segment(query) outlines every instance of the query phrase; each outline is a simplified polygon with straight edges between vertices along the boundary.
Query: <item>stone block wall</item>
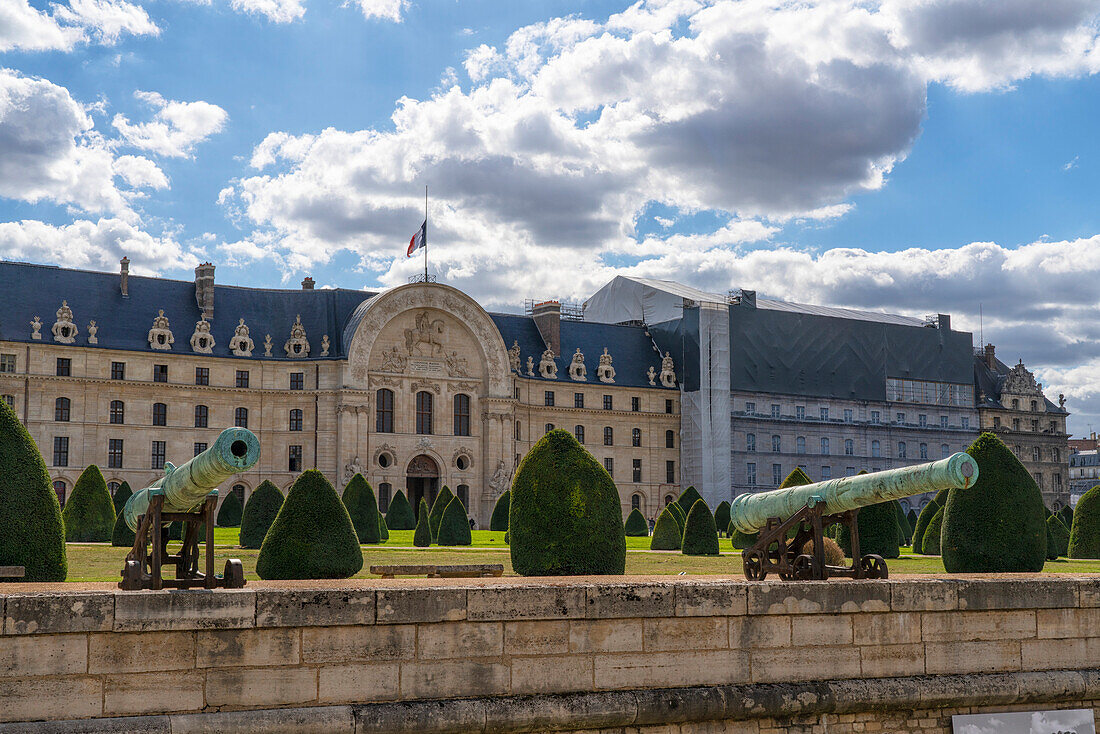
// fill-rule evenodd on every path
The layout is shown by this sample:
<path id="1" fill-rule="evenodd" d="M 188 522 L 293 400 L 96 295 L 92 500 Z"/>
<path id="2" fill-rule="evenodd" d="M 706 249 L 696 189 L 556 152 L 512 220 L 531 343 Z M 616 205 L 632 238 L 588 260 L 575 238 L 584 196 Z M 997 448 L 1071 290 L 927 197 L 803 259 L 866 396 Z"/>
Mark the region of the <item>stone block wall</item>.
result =
<path id="1" fill-rule="evenodd" d="M 950 732 L 949 712 L 1055 707 L 1100 699 L 1100 579 L 1035 576 L 1003 579 L 941 579 L 783 583 L 690 579 L 521 579 L 346 582 L 346 588 L 296 588 L 270 585 L 233 591 L 141 592 L 89 591 L 0 594 L 0 698 L 0 722 L 42 722 L 38 724 L 0 723 L 0 731 L 87 731 L 95 718 L 95 731 L 303 731 L 361 732 L 526 731 L 751 732 L 755 734 L 876 731 Z"/>

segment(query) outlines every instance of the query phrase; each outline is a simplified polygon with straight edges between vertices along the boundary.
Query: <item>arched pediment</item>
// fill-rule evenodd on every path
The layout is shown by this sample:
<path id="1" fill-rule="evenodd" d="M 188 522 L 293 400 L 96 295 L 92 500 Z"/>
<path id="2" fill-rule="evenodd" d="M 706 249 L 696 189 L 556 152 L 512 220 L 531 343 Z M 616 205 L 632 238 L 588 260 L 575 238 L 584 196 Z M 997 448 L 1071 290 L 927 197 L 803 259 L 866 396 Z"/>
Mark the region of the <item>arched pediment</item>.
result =
<path id="1" fill-rule="evenodd" d="M 356 323 L 348 323 L 348 330 L 354 330 L 348 353 L 348 364 L 351 381 L 359 386 L 367 387 L 368 373 L 384 360 L 395 367 L 403 360 L 437 360 L 451 377 L 473 376 L 483 370 L 490 397 L 510 397 L 511 389 L 508 355 L 503 339 L 489 315 L 469 296 L 450 286 L 418 283 L 399 287 L 374 296 L 359 307 L 353 317 Z M 454 362 L 453 349 L 448 348 L 446 333 L 446 319 L 441 319 L 434 312 L 450 317 L 468 332 L 475 343 L 480 366 Z M 402 336 L 399 344 L 379 343 L 379 334 L 395 331 L 385 327 L 404 314 L 411 314 L 402 319 L 410 323 L 400 330 Z"/>

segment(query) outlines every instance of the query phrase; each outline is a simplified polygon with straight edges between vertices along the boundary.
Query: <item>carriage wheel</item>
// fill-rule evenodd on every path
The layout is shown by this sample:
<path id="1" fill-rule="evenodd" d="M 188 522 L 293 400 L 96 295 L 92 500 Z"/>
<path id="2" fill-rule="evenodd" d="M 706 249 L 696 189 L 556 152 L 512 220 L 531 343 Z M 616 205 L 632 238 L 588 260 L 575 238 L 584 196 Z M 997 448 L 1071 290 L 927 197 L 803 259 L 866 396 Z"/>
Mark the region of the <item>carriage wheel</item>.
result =
<path id="1" fill-rule="evenodd" d="M 757 550 L 744 550 L 742 556 L 743 564 L 743 568 L 746 579 L 751 580 L 762 580 L 766 577 L 767 573 L 763 568 L 763 553 Z"/>
<path id="2" fill-rule="evenodd" d="M 881 556 L 873 554 L 869 554 L 861 557 L 860 562 L 860 567 L 865 578 L 876 579 L 888 579 L 888 569 L 885 561 Z"/>
<path id="3" fill-rule="evenodd" d="M 800 580 L 822 580 L 825 578 L 823 565 L 819 564 L 816 557 L 807 554 L 803 554 L 796 557 L 794 564 L 795 571 L 794 576 Z"/>

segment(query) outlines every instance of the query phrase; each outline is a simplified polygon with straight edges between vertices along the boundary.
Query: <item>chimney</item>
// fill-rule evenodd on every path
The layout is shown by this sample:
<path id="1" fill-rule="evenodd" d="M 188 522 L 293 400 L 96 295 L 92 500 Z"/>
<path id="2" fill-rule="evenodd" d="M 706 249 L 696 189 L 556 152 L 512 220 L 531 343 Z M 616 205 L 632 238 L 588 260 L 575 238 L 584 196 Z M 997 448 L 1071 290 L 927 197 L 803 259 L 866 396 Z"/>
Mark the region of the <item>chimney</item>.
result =
<path id="1" fill-rule="evenodd" d="M 532 308 L 532 317 L 547 348 L 551 350 L 555 356 L 561 356 L 560 329 L 561 306 L 559 301 L 553 300 L 535 304 Z"/>
<path id="2" fill-rule="evenodd" d="M 314 290 L 315 282 L 311 277 L 307 276 L 302 280 L 301 284 L 302 290 Z"/>
<path id="3" fill-rule="evenodd" d="M 209 262 L 205 262 L 195 268 L 195 295 L 197 304 L 202 313 L 203 319 L 213 320 L 214 304 L 214 275 L 215 267 Z"/>
<path id="4" fill-rule="evenodd" d="M 129 259 L 125 255 L 120 261 L 120 287 L 122 298 L 128 298 L 128 279 Z"/>
<path id="5" fill-rule="evenodd" d="M 984 359 L 988 368 L 995 369 L 995 346 L 992 344 L 986 344 L 984 351 Z"/>

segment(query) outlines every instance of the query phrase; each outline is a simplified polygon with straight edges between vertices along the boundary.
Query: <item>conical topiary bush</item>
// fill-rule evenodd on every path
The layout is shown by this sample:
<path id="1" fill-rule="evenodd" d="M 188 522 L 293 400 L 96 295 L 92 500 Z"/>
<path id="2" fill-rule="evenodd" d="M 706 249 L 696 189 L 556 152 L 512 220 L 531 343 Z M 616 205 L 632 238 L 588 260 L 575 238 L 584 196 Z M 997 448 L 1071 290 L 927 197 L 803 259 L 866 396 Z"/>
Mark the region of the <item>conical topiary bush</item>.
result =
<path id="1" fill-rule="evenodd" d="M 899 531 L 899 545 L 908 545 L 912 534 L 912 529 L 908 522 L 905 511 L 897 500 L 893 501 L 897 523 Z"/>
<path id="2" fill-rule="evenodd" d="M 1067 556 L 1070 536 L 1070 530 L 1066 527 L 1057 513 L 1053 513 L 1047 520 L 1047 560 L 1054 560 L 1058 558 Z"/>
<path id="3" fill-rule="evenodd" d="M 509 520 L 510 551 L 513 569 L 524 576 L 552 575 L 623 574 L 625 570 L 626 544 L 618 490 L 604 467 L 567 431 L 555 428 L 540 438 L 521 461 L 513 481 Z"/>
<path id="4" fill-rule="evenodd" d="M 688 486 L 675 501 L 683 512 L 685 519 L 696 501 L 703 499 L 694 486 Z"/>
<path id="5" fill-rule="evenodd" d="M 686 522 L 686 511 L 676 502 L 672 502 L 667 506 L 678 526 L 680 535 L 682 536 Z"/>
<path id="6" fill-rule="evenodd" d="M 504 492 L 498 499 L 494 507 L 490 522 L 490 530 L 495 531 L 507 531 L 508 527 L 508 518 L 511 494 L 510 488 Z"/>
<path id="7" fill-rule="evenodd" d="M 135 542 L 135 532 L 128 527 L 121 512 L 116 517 L 112 532 L 111 545 L 114 547 L 132 547 Z"/>
<path id="8" fill-rule="evenodd" d="M 719 544 L 716 526 L 712 515 L 704 500 L 700 498 L 692 507 L 688 514 L 681 546 L 683 555 L 719 555 Z"/>
<path id="9" fill-rule="evenodd" d="M 724 500 L 717 505 L 714 514 L 714 520 L 720 534 L 726 534 L 731 519 L 730 514 L 731 504 Z"/>
<path id="10" fill-rule="evenodd" d="M 971 488 L 950 490 L 945 503 L 940 548 L 945 568 L 950 573 L 1001 572 L 1041 572 L 1046 559 L 1046 526 L 1041 492 L 1033 477 L 1001 440 L 993 433 L 982 433 L 966 451 L 978 464 L 978 479 Z"/>
<path id="11" fill-rule="evenodd" d="M 1068 528 L 1072 528 L 1072 521 L 1074 513 L 1074 510 L 1069 504 L 1060 509 L 1057 513 L 1065 526 Z"/>
<path id="12" fill-rule="evenodd" d="M 387 524 L 384 517 L 379 512 L 379 533 L 380 543 L 386 543 L 389 539 L 389 532 Z"/>
<path id="13" fill-rule="evenodd" d="M 629 537 L 647 537 L 649 534 L 649 529 L 648 522 L 638 508 L 634 508 L 628 516 L 625 525 L 625 535 Z"/>
<path id="14" fill-rule="evenodd" d="M 102 474 L 97 466 L 93 464 L 87 467 L 78 479 L 62 513 L 62 519 L 65 529 L 66 542 L 111 542 L 115 518 L 114 506 Z"/>
<path id="15" fill-rule="evenodd" d="M 947 490 L 940 490 L 922 509 L 914 526 L 913 531 L 912 549 L 914 553 L 923 553 L 922 546 L 925 533 L 928 524 L 939 510 L 946 499 Z"/>
<path id="16" fill-rule="evenodd" d="M 376 499 L 373 489 L 361 474 L 356 473 L 346 486 L 342 496 L 343 502 L 351 518 L 360 543 L 375 544 L 380 542 L 380 522 Z"/>
<path id="17" fill-rule="evenodd" d="M 391 501 L 385 517 L 386 526 L 392 530 L 411 530 L 415 528 L 417 519 L 414 511 L 403 491 L 398 490 Z"/>
<path id="18" fill-rule="evenodd" d="M 116 516 L 121 512 L 126 502 L 133 494 L 132 490 L 128 482 L 123 481 L 113 495 L 112 500 Z"/>
<path id="19" fill-rule="evenodd" d="M 67 574 L 65 538 L 60 506 L 47 469 L 34 441 L 13 410 L 5 401 L 0 400 L 0 565 L 19 565 L 25 568 L 24 581 L 64 581 Z"/>
<path id="20" fill-rule="evenodd" d="M 779 486 L 779 488 L 786 488 L 805 485 L 813 483 L 813 480 L 799 467 L 794 468 Z"/>
<path id="21" fill-rule="evenodd" d="M 218 527 L 239 527 L 241 523 L 243 509 L 240 500 L 235 492 L 230 491 L 222 502 L 217 514 L 215 524 Z"/>
<path id="22" fill-rule="evenodd" d="M 458 497 L 453 497 L 444 511 L 439 527 L 438 546 L 464 546 L 473 544 L 469 522 L 464 506 Z"/>
<path id="23" fill-rule="evenodd" d="M 901 533 L 898 526 L 896 502 L 888 501 L 865 506 L 859 510 L 856 519 L 859 535 L 861 555 L 875 554 L 885 558 L 896 558 L 900 556 L 899 541 Z M 852 557 L 851 534 L 847 525 L 838 525 L 836 541 L 846 556 Z"/>
<path id="24" fill-rule="evenodd" d="M 944 515 L 944 509 L 942 506 L 936 513 L 926 527 L 922 543 L 922 553 L 929 555 L 937 555 L 941 554 L 942 531 L 942 526 Z"/>
<path id="25" fill-rule="evenodd" d="M 275 519 L 284 501 L 284 496 L 275 484 L 268 480 L 264 480 L 251 494 L 245 505 L 242 515 L 239 542 L 242 548 L 260 548 L 264 538 Z"/>
<path id="26" fill-rule="evenodd" d="M 348 578 L 362 569 L 363 557 L 356 532 L 346 508 L 335 490 L 322 473 L 316 470 L 307 470 L 300 475 L 291 488 L 262 544 L 257 560 L 256 573 L 263 579 L 309 579 Z"/>
<path id="27" fill-rule="evenodd" d="M 1100 486 L 1096 486 L 1086 492 L 1079 500 L 1074 511 L 1068 548 L 1068 558 L 1100 558 Z"/>
<path id="28" fill-rule="evenodd" d="M 450 501 L 454 496 L 448 486 L 444 485 L 442 489 L 437 496 L 429 512 L 429 527 L 431 531 L 433 542 L 437 542 L 439 525 L 442 519 L 442 515 Z"/>
<path id="29" fill-rule="evenodd" d="M 429 523 L 429 512 L 426 500 L 422 498 L 419 505 L 418 520 L 414 533 L 413 544 L 417 547 L 427 547 L 431 545 L 432 540 Z"/>
<path id="30" fill-rule="evenodd" d="M 673 503 L 664 508 L 658 517 L 651 538 L 650 550 L 679 550 L 681 546 L 682 534 L 680 527 L 672 507 Z"/>

